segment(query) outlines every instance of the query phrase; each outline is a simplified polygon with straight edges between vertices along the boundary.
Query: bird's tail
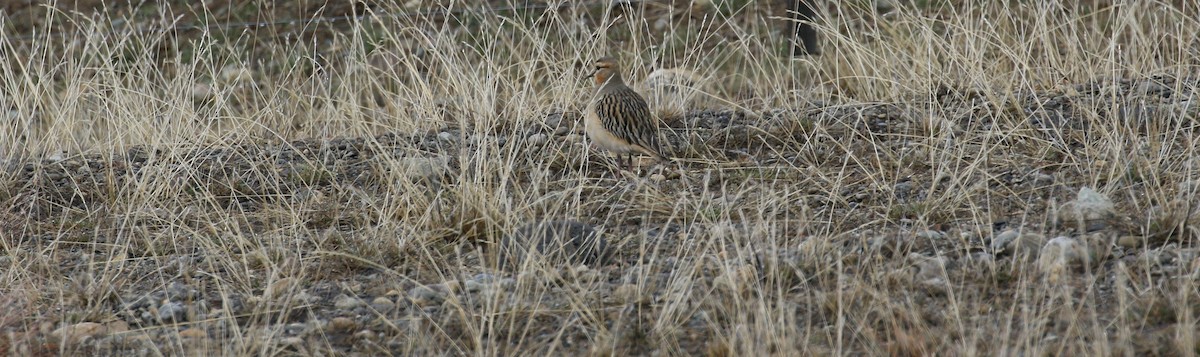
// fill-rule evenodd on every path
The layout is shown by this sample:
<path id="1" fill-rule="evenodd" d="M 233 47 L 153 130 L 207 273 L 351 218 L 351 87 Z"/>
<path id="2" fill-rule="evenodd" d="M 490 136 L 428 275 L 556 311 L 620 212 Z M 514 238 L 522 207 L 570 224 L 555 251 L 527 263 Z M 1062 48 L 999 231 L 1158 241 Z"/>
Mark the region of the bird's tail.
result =
<path id="1" fill-rule="evenodd" d="M 665 153 L 660 146 L 652 148 L 648 148 L 643 152 L 648 155 L 652 156 L 655 160 L 660 162 L 667 161 L 673 161 L 676 159 L 671 156 Z"/>

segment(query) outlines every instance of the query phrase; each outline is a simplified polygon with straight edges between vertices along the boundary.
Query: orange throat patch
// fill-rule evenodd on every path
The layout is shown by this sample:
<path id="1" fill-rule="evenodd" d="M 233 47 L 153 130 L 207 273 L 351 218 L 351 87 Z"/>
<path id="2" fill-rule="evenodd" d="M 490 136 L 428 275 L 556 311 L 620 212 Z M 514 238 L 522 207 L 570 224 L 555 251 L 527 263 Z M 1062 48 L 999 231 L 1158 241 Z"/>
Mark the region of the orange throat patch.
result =
<path id="1" fill-rule="evenodd" d="M 606 74 L 604 70 L 600 71 L 597 71 L 594 77 L 595 83 L 597 85 L 602 85 L 607 81 L 609 77 L 607 73 Z"/>

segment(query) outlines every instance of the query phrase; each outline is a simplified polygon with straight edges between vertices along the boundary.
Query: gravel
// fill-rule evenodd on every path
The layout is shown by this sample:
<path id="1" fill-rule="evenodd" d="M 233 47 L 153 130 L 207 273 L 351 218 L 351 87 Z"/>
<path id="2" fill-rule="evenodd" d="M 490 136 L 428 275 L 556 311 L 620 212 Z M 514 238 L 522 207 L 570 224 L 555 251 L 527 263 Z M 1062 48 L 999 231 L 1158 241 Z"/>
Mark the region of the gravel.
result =
<path id="1" fill-rule="evenodd" d="M 1148 239 L 1121 219 L 1130 209 L 1122 192 L 1103 194 L 1079 184 L 1091 181 L 1049 166 L 993 169 L 975 184 L 989 186 L 1000 206 L 1022 207 L 1023 212 L 995 212 L 990 226 L 965 225 L 936 214 L 962 218 L 962 208 L 937 206 L 881 218 L 862 218 L 862 206 L 887 204 L 899 207 L 956 191 L 917 173 L 895 181 L 850 180 L 833 187 L 817 180 L 823 165 L 877 149 L 855 146 L 853 135 L 877 135 L 892 151 L 913 146 L 909 138 L 924 134 L 911 107 L 897 104 L 818 105 L 762 111 L 713 110 L 688 113 L 666 134 L 669 143 L 686 157 L 747 158 L 758 165 L 718 170 L 681 164 L 683 174 L 669 172 L 636 184 L 608 186 L 586 217 L 503 222 L 512 231 L 497 243 L 454 243 L 464 252 L 446 253 L 442 242 L 427 243 L 429 251 L 412 251 L 363 267 L 340 261 L 309 272 L 316 280 L 240 276 L 269 272 L 265 264 L 291 269 L 276 253 L 230 246 L 225 250 L 254 269 L 230 272 L 184 249 L 95 234 L 66 237 L 25 234 L 11 238 L 23 247 L 52 243 L 72 246 L 60 249 L 63 276 L 91 261 L 77 243 L 120 244 L 139 256 L 124 259 L 131 276 L 147 276 L 112 293 L 83 289 L 89 312 L 69 321 L 56 320 L 38 333 L 66 344 L 137 353 L 177 354 L 178 337 L 200 345 L 236 336 L 250 336 L 297 353 L 330 350 L 336 353 L 398 351 L 394 336 L 426 330 L 461 311 L 492 303 L 541 309 L 570 308 L 572 295 L 613 310 L 658 304 L 681 274 L 706 294 L 744 294 L 767 277 L 785 276 L 801 281 L 825 279 L 833 267 L 886 266 L 896 272 L 891 281 L 937 297 L 964 290 L 976 278 L 993 287 L 1002 268 L 1030 268 L 1054 281 L 1087 275 L 1089 267 L 1105 272 L 1120 264 L 1155 277 L 1184 273 L 1200 258 L 1200 251 L 1167 238 Z M 383 180 L 402 178 L 418 188 L 452 185 L 472 144 L 458 129 L 446 128 L 428 132 L 218 147 L 133 148 L 111 156 L 66 154 L 42 160 L 6 160 L 4 166 L 15 211 L 45 222 L 96 210 L 145 180 L 167 178 L 181 191 L 175 205 L 122 213 L 138 226 L 178 228 L 180 242 L 190 241 L 204 215 L 188 200 L 212 199 L 240 214 L 255 213 L 277 201 L 301 206 L 331 199 L 333 208 L 352 207 L 359 191 L 379 191 L 397 183 Z M 784 209 L 820 210 L 847 229 L 834 243 L 807 239 L 812 232 L 784 231 L 772 237 L 790 240 L 786 250 L 771 251 L 752 246 L 722 246 L 730 255 L 702 259 L 679 253 L 711 249 L 696 244 L 767 236 L 761 229 L 718 218 L 668 223 L 651 213 L 640 215 L 603 199 L 650 188 L 670 199 L 745 210 L 734 194 L 716 195 L 722 187 L 738 187 L 753 178 L 757 185 L 803 185 L 811 188 Z M 1086 130 L 1087 124 L 1072 122 L 1073 111 L 1090 100 L 1111 99 L 1112 85 L 1077 86 L 1075 94 L 1036 93 L 1022 96 L 1030 126 L 1056 131 Z M 1178 99 L 1193 93 L 1173 93 L 1174 84 L 1164 80 L 1161 85 L 1135 81 L 1117 83 L 1119 98 L 1147 99 L 1153 110 L 1122 114 L 1136 117 L 1175 112 Z M 330 219 L 310 219 L 295 231 L 341 232 L 318 235 L 325 247 L 335 247 L 355 238 L 352 228 L 375 227 L 378 221 L 350 222 L 335 211 Z M 578 113 L 558 112 L 543 125 L 511 137 L 555 151 L 557 141 L 582 140 L 563 130 Z M 426 253 L 461 254 L 462 277 L 422 271 L 383 272 L 417 259 Z M 497 254 L 503 269 L 522 264 L 535 251 L 553 272 L 513 274 L 510 269 L 492 270 L 473 249 Z M 989 130 L 997 124 L 979 116 L 948 117 L 947 129 L 959 133 Z M 720 310 L 698 304 L 688 328 L 703 331 Z M 970 107 L 985 98 L 947 93 L 946 102 Z M 263 238 L 266 223 L 246 221 L 247 237 Z M 247 286 L 246 291 L 226 291 L 202 272 L 220 275 L 226 285 Z M 648 241 L 658 254 L 639 259 L 640 240 Z M 1057 212 L 1028 202 L 1064 201 Z M 547 293 L 536 298 L 513 293 L 535 287 Z M 287 249 L 310 249 L 301 233 Z M 0 256 L 0 269 L 22 262 L 9 256 Z M 779 178 L 775 165 L 803 175 Z M 579 176 L 579 171 L 561 170 L 554 179 Z M 939 227 L 923 227 L 921 222 L 947 222 Z M 752 262 L 736 259 L 744 252 L 755 257 Z M 102 225 L 87 232 L 117 231 Z M 264 316 L 264 321 L 247 321 L 246 316 Z M 1047 138 L 1075 136 L 1047 132 Z"/>

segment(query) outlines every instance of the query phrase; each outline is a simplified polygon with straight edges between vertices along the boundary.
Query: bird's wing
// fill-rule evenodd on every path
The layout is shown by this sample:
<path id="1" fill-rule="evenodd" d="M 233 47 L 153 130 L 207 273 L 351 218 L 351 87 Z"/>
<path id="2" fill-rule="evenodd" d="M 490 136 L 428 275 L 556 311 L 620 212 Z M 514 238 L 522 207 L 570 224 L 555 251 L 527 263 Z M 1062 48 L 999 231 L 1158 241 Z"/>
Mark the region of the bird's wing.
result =
<path id="1" fill-rule="evenodd" d="M 659 143 L 659 130 L 657 121 L 652 117 L 646 102 L 639 94 L 628 88 L 622 88 L 600 98 L 596 107 L 596 111 L 604 128 L 618 137 L 632 144 L 648 150 L 648 154 L 655 154 L 661 157 L 665 157 Z"/>

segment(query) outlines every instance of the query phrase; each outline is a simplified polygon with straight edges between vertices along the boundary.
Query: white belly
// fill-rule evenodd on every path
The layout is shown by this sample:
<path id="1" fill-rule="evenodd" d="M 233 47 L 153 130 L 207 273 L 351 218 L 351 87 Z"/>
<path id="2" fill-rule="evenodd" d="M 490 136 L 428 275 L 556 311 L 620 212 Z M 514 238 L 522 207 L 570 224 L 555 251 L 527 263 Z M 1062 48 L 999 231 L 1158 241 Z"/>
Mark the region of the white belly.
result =
<path id="1" fill-rule="evenodd" d="M 623 154 L 631 152 L 632 147 L 627 141 L 614 135 L 604 128 L 602 123 L 595 110 L 589 110 L 585 116 L 585 132 L 590 140 L 600 147 L 618 154 Z"/>

